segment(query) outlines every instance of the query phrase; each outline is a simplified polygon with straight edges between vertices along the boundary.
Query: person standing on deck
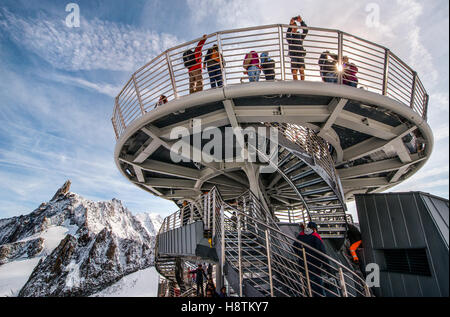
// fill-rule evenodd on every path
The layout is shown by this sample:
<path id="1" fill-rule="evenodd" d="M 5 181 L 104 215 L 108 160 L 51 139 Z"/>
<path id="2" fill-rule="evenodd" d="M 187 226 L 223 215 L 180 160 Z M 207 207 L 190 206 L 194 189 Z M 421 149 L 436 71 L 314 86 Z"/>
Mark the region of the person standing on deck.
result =
<path id="1" fill-rule="evenodd" d="M 300 72 L 301 80 L 305 80 L 305 73 L 304 75 L 305 67 L 305 60 L 306 52 L 303 46 L 303 42 L 308 32 L 308 29 L 303 29 L 302 33 L 298 32 L 298 26 L 296 22 L 300 23 L 302 27 L 307 27 L 307 26 L 303 19 L 299 16 L 293 17 L 290 21 L 290 27 L 288 28 L 286 38 L 289 45 L 289 56 L 291 59 L 291 70 L 294 80 L 298 80 L 297 72 Z"/>

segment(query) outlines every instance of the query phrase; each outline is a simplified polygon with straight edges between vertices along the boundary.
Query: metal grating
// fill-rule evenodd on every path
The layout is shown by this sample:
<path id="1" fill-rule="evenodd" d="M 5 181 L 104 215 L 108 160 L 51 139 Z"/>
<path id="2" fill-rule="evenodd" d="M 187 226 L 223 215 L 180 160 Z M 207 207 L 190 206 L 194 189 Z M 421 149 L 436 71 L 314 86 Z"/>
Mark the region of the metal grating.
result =
<path id="1" fill-rule="evenodd" d="M 386 263 L 386 271 L 391 272 L 408 274 L 419 275 L 431 276 L 430 269 L 426 252 L 426 249 L 422 248 L 423 249 L 388 249 L 382 250 L 384 254 Z"/>

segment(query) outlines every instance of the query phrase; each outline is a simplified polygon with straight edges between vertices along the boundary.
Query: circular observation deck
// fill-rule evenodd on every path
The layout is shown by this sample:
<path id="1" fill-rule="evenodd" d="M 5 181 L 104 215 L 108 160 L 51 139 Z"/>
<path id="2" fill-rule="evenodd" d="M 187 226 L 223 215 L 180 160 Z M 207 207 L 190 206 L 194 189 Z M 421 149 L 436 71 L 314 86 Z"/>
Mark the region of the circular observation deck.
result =
<path id="1" fill-rule="evenodd" d="M 411 176 L 424 165 L 432 152 L 433 136 L 427 121 L 428 95 L 417 74 L 388 49 L 342 31 L 311 27 L 299 28 L 299 33 L 306 34 L 301 47 L 289 44 L 288 25 L 270 25 L 219 32 L 209 35 L 202 48 L 202 65 L 207 52 L 213 45 L 217 45 L 219 62 L 214 70 L 202 68 L 202 90 L 190 94 L 189 73 L 183 62 L 183 54 L 189 49 L 195 49 L 201 38 L 169 49 L 135 72 L 115 100 L 112 122 L 116 136 L 115 161 L 122 174 L 139 187 L 153 194 L 173 201 L 180 206 L 185 201 L 193 202 L 203 192 L 217 186 L 225 199 L 232 199 L 248 188 L 258 188 L 261 197 L 270 209 L 275 211 L 290 210 L 289 214 L 279 215 L 292 221 L 291 217 L 304 217 L 303 212 L 295 214 L 294 210 L 330 210 L 352 199 L 355 193 L 379 192 L 395 186 Z M 177 163 L 172 161 L 170 153 L 175 141 L 169 137 L 174 128 L 185 128 L 191 135 L 188 146 L 194 149 L 195 119 L 201 119 L 202 128 L 215 127 L 223 130 L 227 127 L 238 128 L 267 126 L 278 128 L 279 138 L 278 160 L 273 173 L 262 174 L 254 171 L 259 164 L 240 163 L 223 155 L 216 160 L 187 160 Z M 262 73 L 258 82 L 250 82 L 243 68 L 245 55 L 251 51 L 260 53 L 266 52 L 272 61 L 260 60 L 261 66 L 271 68 L 275 77 Z M 292 52 L 304 53 L 305 80 L 293 80 L 291 58 Z M 321 54 L 328 51 L 336 68 L 325 76 L 336 80 L 332 83 L 324 81 L 324 71 L 320 64 L 330 58 Z M 355 80 L 342 65 L 345 55 L 358 69 Z M 214 75 L 222 78 L 222 86 L 211 89 L 210 78 Z M 167 97 L 167 103 L 156 107 L 161 95 Z"/>

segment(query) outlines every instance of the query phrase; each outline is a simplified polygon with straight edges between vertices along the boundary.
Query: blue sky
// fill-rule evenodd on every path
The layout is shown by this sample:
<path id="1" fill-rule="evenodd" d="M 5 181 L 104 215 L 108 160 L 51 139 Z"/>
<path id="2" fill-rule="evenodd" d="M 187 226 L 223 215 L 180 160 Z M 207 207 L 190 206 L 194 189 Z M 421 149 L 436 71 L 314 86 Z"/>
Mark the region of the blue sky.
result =
<path id="1" fill-rule="evenodd" d="M 56 190 L 67 178 L 72 180 L 72 191 L 92 200 L 108 200 L 114 197 L 120 199 L 133 212 L 155 212 L 166 215 L 177 210 L 174 204 L 150 195 L 131 184 L 118 172 L 113 160 L 115 140 L 110 120 L 115 96 L 133 72 L 167 48 L 215 31 L 264 24 L 287 23 L 292 15 L 300 13 L 309 25 L 340 29 L 388 47 L 417 71 L 430 95 L 429 123 L 435 134 L 435 150 L 427 165 L 412 178 L 396 187 L 395 191 L 421 190 L 448 198 L 449 161 L 448 157 L 449 145 L 449 4 L 447 0 L 392 0 L 386 1 L 274 0 L 132 0 L 40 1 L 0 0 L 0 168 L 0 218 L 29 213 L 41 203 L 50 199 Z M 67 13 L 64 8 L 72 1 L 80 6 L 81 28 L 68 28 L 65 24 Z M 367 24 L 367 6 L 373 4 L 380 8 L 380 25 L 376 27 Z"/>

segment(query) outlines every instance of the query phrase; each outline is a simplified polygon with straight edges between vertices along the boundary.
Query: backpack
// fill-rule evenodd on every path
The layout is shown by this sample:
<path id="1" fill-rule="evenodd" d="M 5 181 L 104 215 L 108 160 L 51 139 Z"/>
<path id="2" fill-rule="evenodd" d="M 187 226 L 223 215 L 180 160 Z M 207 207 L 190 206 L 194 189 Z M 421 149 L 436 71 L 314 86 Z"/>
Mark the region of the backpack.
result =
<path id="1" fill-rule="evenodd" d="M 193 52 L 191 48 L 183 53 L 183 57 L 184 65 L 186 68 L 189 68 L 195 65 L 196 64 L 194 52 Z"/>

